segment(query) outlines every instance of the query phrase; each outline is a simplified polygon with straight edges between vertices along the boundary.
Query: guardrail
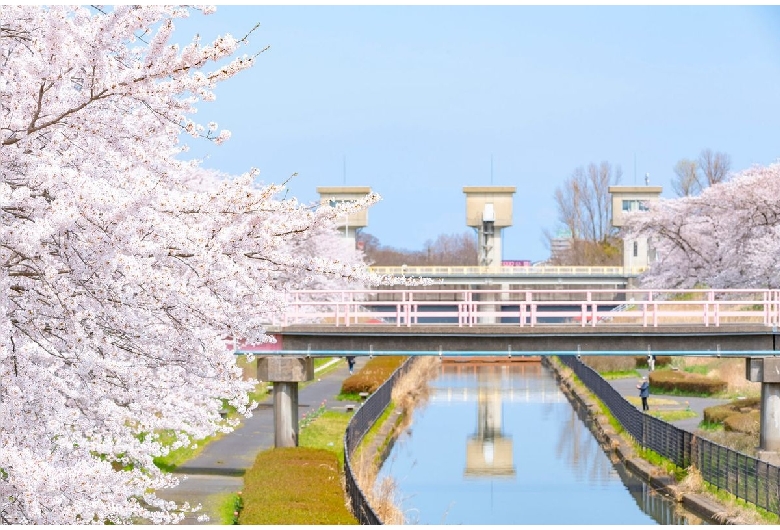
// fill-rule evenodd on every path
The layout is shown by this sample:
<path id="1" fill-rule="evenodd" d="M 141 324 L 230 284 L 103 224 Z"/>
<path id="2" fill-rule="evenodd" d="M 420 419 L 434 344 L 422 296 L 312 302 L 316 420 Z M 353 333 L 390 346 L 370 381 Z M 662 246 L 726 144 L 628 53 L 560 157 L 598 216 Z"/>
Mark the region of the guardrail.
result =
<path id="1" fill-rule="evenodd" d="M 349 422 L 344 436 L 345 478 L 346 490 L 351 502 L 352 513 L 362 525 L 379 525 L 383 524 L 370 505 L 353 472 L 351 464 L 351 457 L 353 452 L 358 446 L 367 432 L 374 424 L 384 411 L 391 401 L 393 387 L 398 380 L 412 365 L 415 359 L 410 357 L 358 408 Z"/>
<path id="2" fill-rule="evenodd" d="M 561 362 L 570 368 L 589 389 L 605 404 L 636 442 L 670 460 L 679 468 L 686 468 L 692 464 L 700 471 L 705 481 L 742 499 L 776 514 L 780 514 L 780 467 L 765 462 L 696 436 L 659 419 L 644 413 L 630 403 L 594 370 L 581 362 L 574 356 L 560 356 Z"/>
<path id="3" fill-rule="evenodd" d="M 381 275 L 434 277 L 457 276 L 495 276 L 499 275 L 512 276 L 632 276 L 637 276 L 646 270 L 646 267 L 598 266 L 543 266 L 539 265 L 527 266 L 432 266 L 401 266 L 369 267 L 370 271 Z"/>
<path id="4" fill-rule="evenodd" d="M 348 326 L 361 323 L 390 324 L 405 326 L 438 324 L 464 326 L 483 324 L 504 324 L 522 327 L 551 323 L 595 327 L 599 325 L 629 325 L 647 327 L 667 325 L 690 325 L 717 326 L 733 323 L 775 326 L 780 322 L 780 291 L 738 289 L 716 290 L 622 290 L 618 289 L 586 290 L 458 289 L 411 289 L 399 290 L 376 289 L 372 290 L 301 290 L 288 293 L 286 314 L 273 325 L 282 326 L 303 323 L 326 323 L 338 326 Z"/>

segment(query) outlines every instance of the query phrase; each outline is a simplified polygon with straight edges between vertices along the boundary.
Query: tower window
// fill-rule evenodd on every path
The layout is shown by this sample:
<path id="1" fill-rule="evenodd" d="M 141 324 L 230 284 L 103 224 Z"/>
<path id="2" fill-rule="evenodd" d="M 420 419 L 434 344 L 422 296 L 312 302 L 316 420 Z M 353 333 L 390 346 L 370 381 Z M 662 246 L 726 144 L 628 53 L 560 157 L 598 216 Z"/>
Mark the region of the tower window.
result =
<path id="1" fill-rule="evenodd" d="M 649 209 L 646 201 L 642 200 L 622 200 L 622 211 L 626 212 L 631 211 L 646 211 Z"/>

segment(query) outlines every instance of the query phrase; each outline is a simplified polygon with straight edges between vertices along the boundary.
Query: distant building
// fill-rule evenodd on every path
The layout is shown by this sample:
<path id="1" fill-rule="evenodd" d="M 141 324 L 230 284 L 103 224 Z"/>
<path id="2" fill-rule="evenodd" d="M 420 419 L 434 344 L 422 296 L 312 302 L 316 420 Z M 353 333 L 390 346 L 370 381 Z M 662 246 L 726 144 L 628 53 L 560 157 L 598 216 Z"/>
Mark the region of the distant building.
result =
<path id="1" fill-rule="evenodd" d="M 556 233 L 556 237 L 550 240 L 550 251 L 551 253 L 549 261 L 555 262 L 558 259 L 564 254 L 572 248 L 572 236 L 570 231 L 566 229 L 561 229 Z"/>
<path id="2" fill-rule="evenodd" d="M 625 224 L 625 214 L 629 212 L 647 210 L 650 203 L 658 201 L 662 190 L 661 186 L 613 186 L 609 187 L 609 191 L 612 196 L 612 225 L 621 229 Z M 635 239 L 623 239 L 623 246 L 624 268 L 629 270 L 646 268 L 654 258 L 654 252 L 650 241 L 646 238 L 639 238 Z"/>
<path id="3" fill-rule="evenodd" d="M 320 203 L 335 206 L 340 203 L 357 201 L 371 193 L 371 188 L 363 186 L 340 186 L 338 187 L 318 187 L 317 191 L 320 195 Z M 344 216 L 337 220 L 337 227 L 344 235 L 345 245 L 351 248 L 356 248 L 356 238 L 358 231 L 368 225 L 368 214 L 367 209 L 359 212 Z"/>
<path id="4" fill-rule="evenodd" d="M 511 186 L 482 186 L 470 187 L 463 187 L 463 191 L 466 196 L 466 225 L 475 228 L 478 233 L 478 245 L 479 257 L 478 262 L 480 266 L 498 266 L 502 259 L 502 233 L 503 229 L 512 225 L 512 200 L 517 187 Z"/>

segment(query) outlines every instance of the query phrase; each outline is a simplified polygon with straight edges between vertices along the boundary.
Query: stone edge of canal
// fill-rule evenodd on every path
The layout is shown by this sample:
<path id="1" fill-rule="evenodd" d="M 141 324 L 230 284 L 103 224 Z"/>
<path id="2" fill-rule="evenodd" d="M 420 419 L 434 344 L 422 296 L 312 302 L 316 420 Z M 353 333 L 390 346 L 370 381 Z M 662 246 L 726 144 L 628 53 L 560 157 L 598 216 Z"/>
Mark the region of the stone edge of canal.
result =
<path id="1" fill-rule="evenodd" d="M 724 506 L 696 493 L 689 493 L 680 491 L 674 478 L 670 476 L 663 470 L 636 456 L 631 446 L 617 434 L 604 416 L 592 413 L 599 408 L 592 396 L 582 394 L 580 390 L 561 374 L 556 366 L 550 362 L 543 359 L 542 363 L 554 373 L 555 377 L 565 394 L 587 410 L 587 414 L 590 420 L 589 426 L 599 442 L 618 457 L 625 467 L 644 481 L 648 483 L 660 493 L 668 496 L 672 499 L 679 499 L 684 508 L 697 515 L 706 519 L 713 524 L 723 524 L 728 525 L 739 524 L 730 517 L 725 515 L 728 511 Z"/>

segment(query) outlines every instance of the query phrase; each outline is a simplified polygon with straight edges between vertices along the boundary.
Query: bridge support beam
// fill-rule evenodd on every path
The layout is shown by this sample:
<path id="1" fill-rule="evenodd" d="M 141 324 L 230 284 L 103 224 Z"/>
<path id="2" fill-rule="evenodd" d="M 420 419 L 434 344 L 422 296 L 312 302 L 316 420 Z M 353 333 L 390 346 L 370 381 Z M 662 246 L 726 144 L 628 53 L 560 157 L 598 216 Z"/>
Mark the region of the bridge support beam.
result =
<path id="1" fill-rule="evenodd" d="M 257 359 L 257 376 L 259 380 L 273 382 L 273 397 L 275 438 L 275 447 L 298 447 L 298 382 L 313 380 L 313 357 L 264 356 Z"/>
<path id="2" fill-rule="evenodd" d="M 746 359 L 746 375 L 748 380 L 761 383 L 760 424 L 759 446 L 757 450 L 759 458 L 776 464 L 780 463 L 780 358 L 771 357 L 752 357 Z"/>

